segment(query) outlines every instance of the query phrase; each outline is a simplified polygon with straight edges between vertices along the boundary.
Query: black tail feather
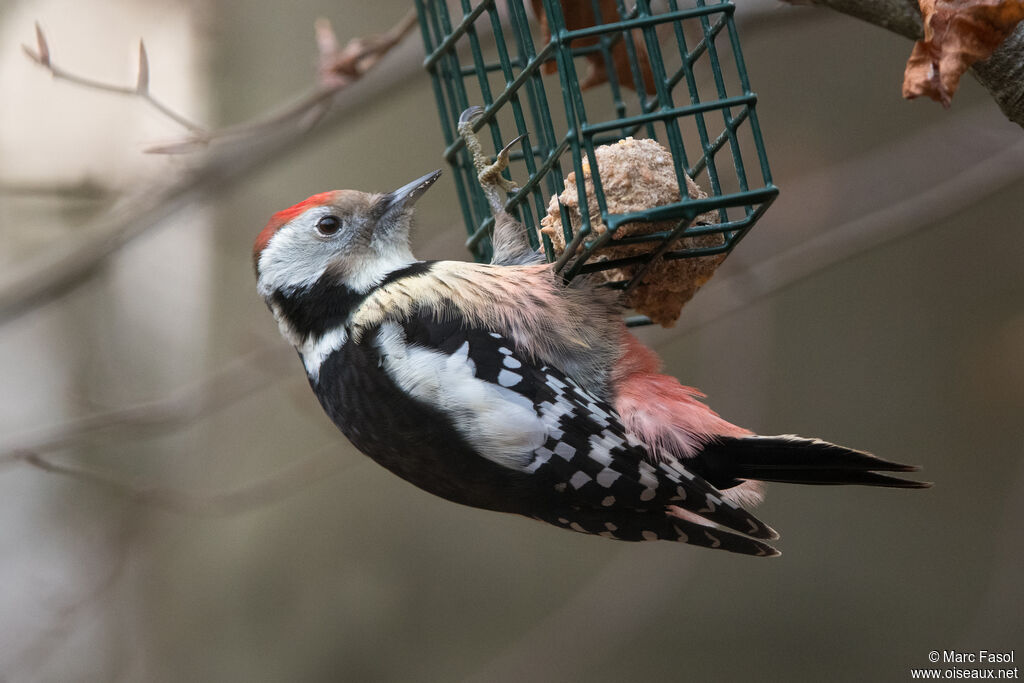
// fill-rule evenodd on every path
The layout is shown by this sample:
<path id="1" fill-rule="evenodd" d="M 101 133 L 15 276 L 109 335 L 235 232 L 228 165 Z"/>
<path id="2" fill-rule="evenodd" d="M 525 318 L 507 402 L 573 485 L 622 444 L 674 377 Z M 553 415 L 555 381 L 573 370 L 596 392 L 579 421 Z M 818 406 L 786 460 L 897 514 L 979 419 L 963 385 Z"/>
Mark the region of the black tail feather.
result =
<path id="1" fill-rule="evenodd" d="M 626 541 L 667 540 L 736 553 L 762 557 L 771 557 L 781 554 L 777 549 L 762 541 L 717 526 L 705 525 L 670 515 L 663 511 L 645 511 L 611 508 L 596 509 L 590 508 L 571 508 L 558 511 L 546 511 L 534 516 L 535 519 L 583 533 L 593 534 Z"/>
<path id="2" fill-rule="evenodd" d="M 916 472 L 918 467 L 885 460 L 864 452 L 850 449 L 823 441 L 786 435 L 767 437 L 759 436 L 738 438 L 722 437 L 706 445 L 703 451 L 691 460 L 685 461 L 685 467 L 697 473 L 718 488 L 728 488 L 748 479 L 777 482 L 824 485 L 852 484 L 902 488 L 927 488 L 932 484 L 881 474 L 877 472 Z"/>

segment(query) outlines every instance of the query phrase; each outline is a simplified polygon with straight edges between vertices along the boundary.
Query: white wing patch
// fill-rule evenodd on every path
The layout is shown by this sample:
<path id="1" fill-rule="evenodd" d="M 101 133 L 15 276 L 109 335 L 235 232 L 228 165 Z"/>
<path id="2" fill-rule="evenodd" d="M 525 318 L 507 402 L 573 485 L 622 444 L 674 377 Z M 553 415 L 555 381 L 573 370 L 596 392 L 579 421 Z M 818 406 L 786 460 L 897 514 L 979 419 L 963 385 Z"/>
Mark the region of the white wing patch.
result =
<path id="1" fill-rule="evenodd" d="M 325 359 L 334 352 L 342 348 L 347 340 L 347 333 L 342 325 L 327 332 L 322 336 L 310 339 L 296 347 L 300 354 L 308 376 L 314 382 L 318 381 L 320 368 Z"/>
<path id="2" fill-rule="evenodd" d="M 477 453 L 501 465 L 515 469 L 522 469 L 528 466 L 535 450 L 544 445 L 548 432 L 529 399 L 514 391 L 475 377 L 475 363 L 468 357 L 469 347 L 468 341 L 451 355 L 407 343 L 401 327 L 392 321 L 381 325 L 377 343 L 381 353 L 383 368 L 397 385 L 412 396 L 437 407 L 452 419 L 455 427 Z"/>

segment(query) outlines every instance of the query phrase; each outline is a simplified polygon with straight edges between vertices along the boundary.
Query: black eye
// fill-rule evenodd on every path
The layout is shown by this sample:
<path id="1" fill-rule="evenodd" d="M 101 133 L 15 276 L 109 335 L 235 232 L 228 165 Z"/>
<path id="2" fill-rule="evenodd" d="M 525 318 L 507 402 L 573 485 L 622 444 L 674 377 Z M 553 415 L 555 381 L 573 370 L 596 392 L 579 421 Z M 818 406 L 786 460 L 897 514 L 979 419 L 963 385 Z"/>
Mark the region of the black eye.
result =
<path id="1" fill-rule="evenodd" d="M 320 234 L 327 236 L 335 234 L 341 228 L 341 220 L 337 217 L 332 215 L 328 215 L 321 218 L 316 224 L 316 228 Z"/>

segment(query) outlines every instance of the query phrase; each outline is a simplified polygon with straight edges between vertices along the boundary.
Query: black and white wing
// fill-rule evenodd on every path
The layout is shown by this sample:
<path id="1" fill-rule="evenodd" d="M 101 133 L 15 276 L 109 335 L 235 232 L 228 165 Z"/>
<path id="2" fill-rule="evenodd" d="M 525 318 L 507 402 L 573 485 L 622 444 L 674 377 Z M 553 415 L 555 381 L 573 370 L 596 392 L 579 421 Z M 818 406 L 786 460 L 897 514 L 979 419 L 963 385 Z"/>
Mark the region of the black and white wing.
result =
<path id="1" fill-rule="evenodd" d="M 778 552 L 758 539 L 776 539 L 777 534 L 747 511 L 722 497 L 721 492 L 671 458 L 662 464 L 652 464 L 645 445 L 627 433 L 613 407 L 585 390 L 556 368 L 538 364 L 498 333 L 466 326 L 458 319 L 439 321 L 426 310 L 404 322 L 385 322 L 373 339 L 382 371 L 406 394 L 437 409 L 459 440 L 469 445 L 475 453 L 513 475 L 507 496 L 518 496 L 523 503 L 515 511 L 568 529 L 633 541 L 662 539 L 756 555 L 774 555 Z"/>

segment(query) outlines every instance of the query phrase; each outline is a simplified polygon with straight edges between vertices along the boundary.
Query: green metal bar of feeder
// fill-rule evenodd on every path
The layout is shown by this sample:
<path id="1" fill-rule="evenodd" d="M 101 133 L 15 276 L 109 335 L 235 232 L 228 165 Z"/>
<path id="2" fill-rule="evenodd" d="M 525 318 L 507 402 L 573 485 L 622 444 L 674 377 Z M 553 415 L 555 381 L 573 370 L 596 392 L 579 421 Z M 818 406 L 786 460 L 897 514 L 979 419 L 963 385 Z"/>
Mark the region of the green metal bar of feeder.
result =
<path id="1" fill-rule="evenodd" d="M 751 109 L 749 113 L 751 128 L 764 182 L 768 185 L 772 185 L 772 179 L 763 138 L 755 110 Z M 729 22 L 728 31 L 731 46 L 735 57 L 737 70 L 740 79 L 741 85 L 745 92 L 751 91 L 747 70 L 740 45 L 737 31 L 733 22 Z"/>
<path id="2" fill-rule="evenodd" d="M 698 162 L 688 172 L 691 178 L 695 177 L 704 167 L 707 162 L 708 157 L 713 157 L 724 145 L 728 140 L 728 135 L 724 130 L 715 140 L 711 142 L 708 149 Z M 752 106 L 745 106 L 735 118 L 734 116 L 732 126 L 733 130 L 739 127 L 753 111 Z"/>
<path id="3" fill-rule="evenodd" d="M 468 75 L 476 76 L 485 102 L 494 101 L 491 93 L 489 80 L 487 76 L 488 72 L 486 68 L 477 31 L 474 23 L 466 27 L 465 34 L 469 42 L 473 68 Z M 468 16 L 473 11 L 468 0 L 460 0 L 464 16 Z M 459 69 L 461 73 L 465 69 Z"/>
<path id="4" fill-rule="evenodd" d="M 711 150 L 709 146 L 710 137 L 704 112 L 695 114 L 695 121 L 701 146 L 701 158 L 688 171 L 698 167 L 707 169 L 709 183 L 711 187 L 711 194 L 719 196 L 722 192 L 719 172 L 714 160 L 717 149 Z M 677 43 L 680 48 L 683 61 L 682 68 L 684 72 L 689 96 L 692 103 L 699 103 L 701 98 L 693 70 L 693 62 L 689 60 L 690 53 L 685 36 L 680 25 L 676 24 L 675 31 Z M 719 210 L 719 219 L 724 221 L 727 217 L 723 210 Z M 678 6 L 676 0 L 669 0 L 670 9 Z M 711 63 L 712 70 L 719 68 L 717 63 Z M 695 178 L 695 173 L 689 173 L 691 178 Z M 698 52 L 695 47 L 694 53 Z"/>
<path id="5" fill-rule="evenodd" d="M 589 226 L 586 228 L 581 227 L 573 238 L 566 245 L 563 253 L 554 264 L 554 271 L 557 273 L 561 271 L 576 252 L 579 245 L 589 235 L 591 230 Z M 564 208 L 559 202 L 560 209 L 562 209 L 563 221 L 566 220 Z"/>
<path id="6" fill-rule="evenodd" d="M 743 239 L 752 227 L 772 203 L 779 193 L 779 189 L 772 185 L 768 185 L 764 190 L 768 194 L 768 198 L 764 201 L 757 205 L 755 209 L 745 217 L 746 225 L 736 232 L 727 249 L 731 250 L 739 241 Z"/>
<path id="7" fill-rule="evenodd" d="M 447 103 L 438 71 L 439 64 L 430 69 L 432 86 L 440 115 L 442 131 L 446 144 L 451 144 L 455 136 L 453 129 L 453 121 L 448 110 Z M 426 7 L 423 0 L 415 0 L 426 50 L 430 52 L 434 43 L 431 33 L 431 24 L 430 17 L 433 13 Z M 474 219 L 470 206 L 470 200 L 467 194 L 467 190 L 456 171 L 455 176 L 456 191 L 464 221 L 467 225 L 474 224 Z M 435 30 L 440 30 L 436 20 L 433 23 Z M 431 0 L 430 4 L 434 6 L 435 2 Z"/>
<path id="8" fill-rule="evenodd" d="M 571 142 L 577 142 L 569 147 L 576 179 L 578 201 L 581 208 L 588 206 L 585 189 L 585 182 L 579 145 L 579 126 L 586 121 L 581 92 L 578 86 L 579 81 L 572 58 L 567 54 L 567 44 L 565 39 L 568 33 L 559 2 L 555 0 L 543 0 L 552 38 L 551 44 L 559 46 L 555 53 L 566 112 L 569 124 L 566 136 Z M 580 230 L 590 231 L 590 212 L 580 210 L 581 222 Z M 571 242 L 573 237 L 571 223 L 563 220 L 562 226 L 565 243 Z M 595 181 L 595 196 L 600 204 L 604 202 L 603 192 Z M 592 171 L 596 170 L 596 159 L 592 159 Z"/>
<path id="9" fill-rule="evenodd" d="M 527 181 L 513 197 L 510 202 L 536 188 L 544 178 L 544 174 L 554 166 L 558 159 L 565 150 L 568 149 L 570 144 L 568 140 L 565 140 L 554 150 L 550 153 L 548 157 L 538 169 L 538 174 Z M 487 230 L 493 222 L 493 217 L 489 217 L 477 230 L 472 233 L 470 238 L 466 242 L 466 247 L 472 250 L 486 234 Z"/>
<path id="10" fill-rule="evenodd" d="M 560 167 L 556 162 L 564 150 L 560 145 L 569 143 L 557 139 L 550 116 L 550 110 L 539 67 L 542 62 L 537 57 L 523 3 L 513 1 L 508 4 L 512 18 L 512 24 L 520 59 L 528 65 L 532 61 L 538 65 L 529 71 L 525 90 L 534 125 L 534 133 L 538 147 L 534 154 L 545 159 L 527 184 L 537 179 L 533 189 L 536 213 L 539 220 L 543 220 L 543 216 L 546 212 L 546 199 L 541 193 L 540 180 L 547 178 L 549 194 L 557 192 L 557 188 L 564 184 Z M 541 240 L 547 261 L 554 261 L 554 249 L 549 237 L 545 235 Z"/>
<path id="11" fill-rule="evenodd" d="M 584 133 L 592 135 L 596 133 L 614 130 L 623 125 L 641 124 L 651 121 L 674 119 L 698 113 L 713 111 L 724 106 L 749 105 L 756 103 L 756 96 L 751 94 L 732 97 L 689 105 L 661 109 L 649 113 L 636 115 L 625 119 L 594 124 L 586 124 L 581 127 Z"/>
<path id="12" fill-rule="evenodd" d="M 454 31 L 448 26 L 444 34 L 446 36 L 432 52 L 428 53 L 424 62 L 424 68 L 431 69 L 438 60 L 446 54 L 455 52 L 455 45 L 458 40 L 486 9 L 494 5 L 495 0 L 484 0 L 465 17 Z M 444 11 L 447 15 L 447 7 Z"/>
<path id="13" fill-rule="evenodd" d="M 703 37 L 691 51 L 687 52 L 683 55 L 683 63 L 675 73 L 669 80 L 670 87 L 674 87 L 684 78 L 687 68 L 692 71 L 692 67 L 700 57 L 706 52 L 707 44 L 707 39 Z M 712 28 L 712 37 L 716 37 L 727 25 L 727 15 L 722 17 L 716 22 Z M 676 23 L 677 42 L 681 27 Z"/>
<path id="14" fill-rule="evenodd" d="M 609 40 L 609 35 L 605 34 L 598 37 L 593 45 L 574 49 L 572 53 L 574 58 L 590 55 L 600 56 L 607 79 L 606 83 L 612 95 L 612 105 L 616 113 L 621 113 L 619 106 L 621 102 L 619 95 L 619 82 L 612 63 L 610 52 L 614 39 Z M 605 23 L 599 0 L 589 0 L 594 25 L 601 25 Z"/>
<path id="15" fill-rule="evenodd" d="M 748 224 L 749 218 L 745 217 L 725 224 L 697 225 L 691 225 L 682 236 L 686 238 L 715 234 L 722 234 L 734 232 Z M 663 241 L 671 236 L 671 231 L 658 231 L 658 232 L 620 237 L 614 240 L 615 247 Z"/>
<path id="16" fill-rule="evenodd" d="M 639 265 L 642 266 L 650 262 L 650 254 L 638 254 L 632 256 L 585 262 L 580 266 L 579 273 L 586 274 Z M 683 252 L 667 252 L 662 258 L 669 260 L 678 260 L 714 256 L 730 252 L 734 245 L 723 244 L 712 247 L 699 247 Z M 636 276 L 625 280 L 616 281 L 605 285 L 615 289 L 627 289 Z"/>
<path id="17" fill-rule="evenodd" d="M 711 196 L 703 198 L 691 198 L 687 200 L 639 211 L 608 216 L 606 224 L 610 230 L 616 229 L 621 225 L 634 222 L 655 222 L 677 218 L 685 212 L 692 212 L 697 215 L 707 212 L 720 206 L 735 207 L 750 205 L 774 199 L 778 192 L 778 188 L 772 186 L 763 188 L 752 189 L 741 193 L 731 193 L 715 197 Z"/>
<path id="18" fill-rule="evenodd" d="M 493 100 L 494 102 L 486 106 L 480 120 L 473 127 L 474 132 L 479 131 L 483 124 L 491 118 L 527 80 L 534 71 L 555 52 L 556 45 L 551 43 L 538 53 L 507 88 Z M 461 138 L 457 138 L 443 151 L 443 156 L 450 161 L 458 151 L 464 147 L 464 142 Z"/>
<path id="19" fill-rule="evenodd" d="M 695 218 L 687 217 L 679 221 L 676 227 L 657 249 L 650 253 L 644 264 L 640 266 L 634 274 L 624 290 L 626 292 L 632 291 L 642 280 L 658 259 L 660 259 L 669 249 L 676 240 L 685 232 Z M 727 240 L 723 238 L 723 244 L 727 244 Z"/>
<path id="20" fill-rule="evenodd" d="M 484 102 L 489 103 L 495 101 L 491 90 L 488 73 L 484 67 L 484 61 L 480 42 L 475 25 L 470 25 L 465 32 L 469 41 L 471 54 L 475 67 L 473 74 L 477 79 Z M 504 48 L 503 38 L 499 35 L 500 29 L 500 21 L 496 21 L 496 11 L 492 5 L 488 12 L 503 72 L 509 73 L 511 68 L 508 62 L 508 55 Z M 503 136 L 496 117 L 490 120 L 489 128 L 495 149 L 500 149 L 503 145 Z M 474 195 L 481 204 L 487 203 L 489 212 L 489 204 L 483 199 L 481 190 L 474 186 Z M 461 0 L 463 11 L 466 16 L 472 12 L 468 0 Z M 506 204 L 506 210 L 514 213 L 515 209 L 513 204 Z M 517 106 L 516 96 L 512 96 L 511 100 L 513 107 Z M 502 173 L 507 179 L 511 177 L 507 169 Z M 473 173 L 477 171 L 474 164 Z"/>
<path id="21" fill-rule="evenodd" d="M 631 31 L 624 31 L 621 35 L 627 54 L 627 58 L 634 84 L 634 91 L 640 104 L 641 111 L 649 111 L 645 105 L 648 99 L 647 87 L 640 69 L 638 54 L 633 36 Z M 639 11 L 639 5 L 634 6 L 632 10 L 626 10 L 624 0 L 617 0 L 617 8 L 620 16 L 623 21 L 631 20 L 637 16 Z M 620 137 L 626 137 L 632 135 L 641 126 L 637 125 L 631 132 L 627 130 L 628 126 L 623 126 L 620 133 Z M 647 135 L 652 139 L 657 138 L 653 123 L 647 123 Z M 650 101 L 650 107 L 653 108 L 655 101 Z"/>
<path id="22" fill-rule="evenodd" d="M 662 110 L 675 108 L 672 92 L 667 84 L 668 80 L 656 31 L 656 24 L 647 24 L 642 27 L 644 42 L 648 53 L 658 101 Z M 669 143 L 669 149 L 685 149 L 681 132 L 676 118 L 663 120 Z M 680 155 L 673 154 L 672 158 L 678 186 L 682 195 L 686 195 L 686 178 L 684 162 Z M 637 7 L 641 16 L 638 18 L 645 18 L 651 15 L 649 0 L 637 0 Z"/>
<path id="23" fill-rule="evenodd" d="M 600 180 L 600 174 L 592 137 L 582 133 L 587 123 L 586 110 L 582 95 L 582 91 L 578 86 L 579 81 L 571 51 L 567 49 L 559 49 L 557 53 L 559 64 L 559 74 L 565 95 L 567 116 L 570 116 L 570 129 L 567 135 L 578 142 L 571 146 L 581 226 L 577 233 L 589 234 L 591 230 L 591 214 L 586 194 L 586 175 L 583 170 L 582 161 L 578 143 L 581 137 L 586 154 L 590 178 L 594 188 L 594 198 L 598 205 L 598 211 L 601 216 L 607 215 L 606 200 Z M 559 44 L 568 49 L 568 42 L 563 42 L 564 37 L 570 33 L 566 28 L 561 9 L 555 2 L 547 2 L 550 10 L 549 23 L 555 36 L 554 26 L 558 27 Z M 573 242 L 577 235 L 572 235 L 571 220 L 567 221 L 565 208 L 559 204 L 564 239 L 567 244 Z M 588 211 L 582 211 L 583 207 L 588 207 Z"/>
<path id="24" fill-rule="evenodd" d="M 484 102 L 494 102 L 487 72 L 484 68 L 484 60 L 475 25 L 471 24 L 465 29 L 465 34 L 469 42 L 471 56 L 474 66 L 472 74 L 476 77 Z M 495 118 L 489 127 L 493 144 L 497 150 L 502 147 L 502 138 L 500 129 Z M 460 0 L 464 16 L 471 14 L 472 10 L 468 0 Z"/>
<path id="25" fill-rule="evenodd" d="M 726 132 L 728 136 L 740 191 L 746 191 L 749 187 L 746 176 L 742 154 L 739 143 L 732 125 L 731 109 L 727 106 L 721 109 Z M 717 49 L 713 38 L 710 34 L 710 24 L 706 15 L 699 19 L 707 44 L 708 56 L 713 66 L 712 73 L 719 99 L 725 99 L 728 95 L 724 81 Z M 697 5 L 703 5 L 705 0 L 697 0 Z"/>
<path id="26" fill-rule="evenodd" d="M 530 193 L 519 191 L 506 202 L 506 211 L 517 210 L 521 222 L 526 229 L 528 243 L 535 249 L 539 246 L 533 215 L 529 203 Z M 506 87 L 515 80 L 511 65 L 511 61 L 500 20 L 496 12 L 489 13 Z M 529 130 L 517 92 L 509 98 L 518 135 L 529 135 Z M 525 152 L 529 139 L 525 138 L 521 143 L 523 150 L 523 159 L 529 179 L 536 176 L 536 163 L 531 150 L 530 155 Z M 506 169 L 505 176 L 511 179 L 510 171 Z M 518 210 L 521 205 L 524 210 Z"/>
<path id="27" fill-rule="evenodd" d="M 677 21 L 725 11 L 731 11 L 732 3 L 722 3 L 714 5 L 705 6 L 656 14 L 651 14 L 649 8 L 646 15 L 592 27 L 563 31 L 562 41 L 566 43 L 585 38 L 589 38 L 604 33 L 618 32 L 638 28 L 644 28 L 672 21 Z M 544 0 L 546 6 L 548 0 Z M 564 20 L 561 25 L 564 26 Z"/>
<path id="28" fill-rule="evenodd" d="M 503 67 L 500 62 L 485 62 L 483 68 L 486 72 L 491 73 L 501 71 Z M 462 67 L 459 74 L 464 77 L 475 75 L 476 71 L 475 67 L 467 65 Z M 523 64 L 518 58 L 512 58 L 510 61 L 512 66 L 518 67 L 522 68 Z"/>
<path id="29" fill-rule="evenodd" d="M 703 35 L 696 45 L 694 46 L 693 50 L 686 54 L 686 59 L 690 64 L 694 64 L 707 50 L 708 46 L 728 24 L 727 19 L 731 17 L 731 13 L 723 13 L 711 30 L 707 35 Z"/>
<path id="30" fill-rule="evenodd" d="M 672 84 L 665 70 L 660 41 L 653 27 L 643 29 L 644 39 L 657 80 L 659 88 L 659 101 L 666 107 L 666 99 L 661 95 L 662 91 L 668 92 L 668 104 L 672 104 Z M 708 139 L 703 113 L 701 109 L 699 93 L 695 98 L 696 87 L 691 92 L 691 106 L 695 106 L 694 119 L 697 127 L 703 155 L 705 156 Z M 678 186 L 682 195 L 686 195 L 687 180 L 688 160 L 684 155 L 673 155 L 674 165 Z M 667 119 L 663 122 L 671 142 L 677 140 L 680 148 L 684 147 L 677 119 Z M 707 167 L 712 194 L 722 194 L 716 169 L 712 166 Z M 675 29 L 678 47 L 685 54 L 685 40 L 680 26 L 677 22 Z M 638 5 L 642 10 L 650 14 L 650 5 L 648 0 L 638 0 Z M 686 71 L 688 78 L 688 83 L 692 81 L 692 68 Z M 707 17 L 700 15 L 700 20 L 705 21 Z M 723 220 L 727 217 L 723 214 L 719 218 Z"/>
<path id="31" fill-rule="evenodd" d="M 588 262 L 591 256 L 613 238 L 613 230 L 608 229 L 606 224 L 606 230 L 601 233 L 596 235 L 593 239 L 584 243 L 582 250 L 569 268 L 564 277 L 568 279 L 575 277 Z M 601 266 L 605 263 L 601 261 Z"/>
<path id="32" fill-rule="evenodd" d="M 647 254 L 640 254 L 632 256 L 589 262 L 585 264 L 581 267 L 581 273 L 592 273 L 627 267 L 641 264 L 647 261 Z M 619 289 L 625 289 L 632 278 L 626 280 L 615 282 L 612 288 Z"/>
<path id="33" fill-rule="evenodd" d="M 474 191 L 476 178 L 475 168 L 469 156 L 465 155 L 453 168 L 456 183 L 463 185 L 474 224 L 480 221 L 489 214 L 489 206 L 481 191 Z M 445 80 L 449 93 L 448 101 L 454 105 L 453 118 L 469 106 L 465 85 L 461 79 L 454 76 L 461 70 L 457 53 L 454 48 L 444 53 L 438 64 L 450 74 Z M 437 16 L 444 35 L 450 36 L 453 32 L 447 6 L 442 3 Z M 471 17 L 479 16 L 475 9 L 463 17 L 460 27 L 464 33 L 472 25 Z M 493 4 L 493 0 L 487 0 L 478 8 Z M 480 253 L 480 257 L 485 258 L 487 253 Z M 455 140 L 462 140 L 457 135 Z"/>

